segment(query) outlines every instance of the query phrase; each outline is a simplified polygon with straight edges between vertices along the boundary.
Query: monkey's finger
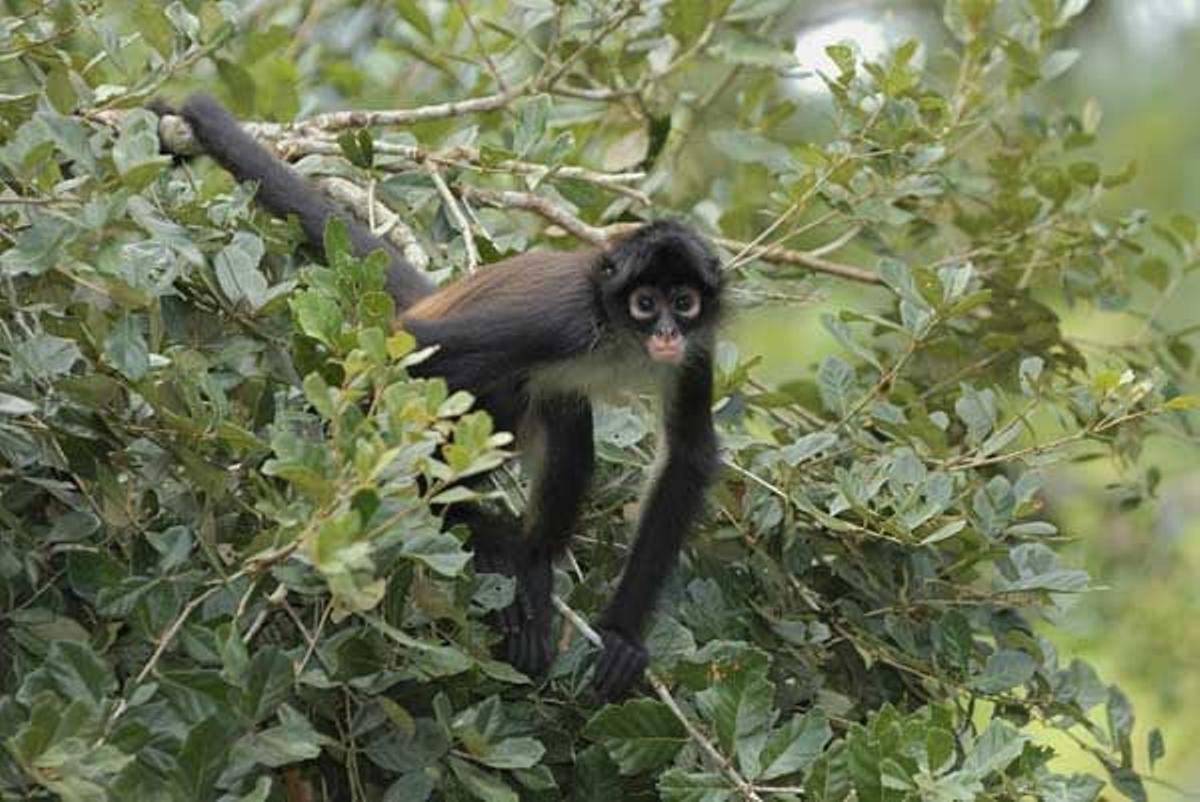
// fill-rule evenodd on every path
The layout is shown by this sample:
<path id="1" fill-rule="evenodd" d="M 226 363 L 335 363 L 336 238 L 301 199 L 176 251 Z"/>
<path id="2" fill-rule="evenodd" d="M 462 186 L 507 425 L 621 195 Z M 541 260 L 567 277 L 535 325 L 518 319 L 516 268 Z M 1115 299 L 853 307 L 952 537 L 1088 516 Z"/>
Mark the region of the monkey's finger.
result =
<path id="1" fill-rule="evenodd" d="M 606 646 L 597 664 L 593 682 L 597 695 L 606 702 L 611 701 L 619 697 L 625 675 L 632 656 L 629 649 L 622 644 L 614 643 Z"/>
<path id="2" fill-rule="evenodd" d="M 525 631 L 517 638 L 518 644 L 518 654 L 515 663 L 523 673 L 532 676 L 541 676 L 549 666 L 549 657 L 548 648 L 543 639 L 535 632 Z"/>
<path id="3" fill-rule="evenodd" d="M 629 689 L 641 676 L 649 662 L 648 654 L 642 647 L 628 642 L 616 636 L 611 636 L 605 639 L 605 648 L 601 655 L 593 682 L 598 694 L 607 701 L 614 701 L 626 695 Z"/>

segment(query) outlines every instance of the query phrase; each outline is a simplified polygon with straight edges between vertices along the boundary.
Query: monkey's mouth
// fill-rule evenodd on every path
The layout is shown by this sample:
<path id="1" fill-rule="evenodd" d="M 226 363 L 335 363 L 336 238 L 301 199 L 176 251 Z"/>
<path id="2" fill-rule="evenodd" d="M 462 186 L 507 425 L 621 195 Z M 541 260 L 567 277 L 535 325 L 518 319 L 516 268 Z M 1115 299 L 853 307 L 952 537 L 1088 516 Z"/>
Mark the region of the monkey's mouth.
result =
<path id="1" fill-rule="evenodd" d="M 671 364 L 678 364 L 682 361 L 684 354 L 684 340 L 681 336 L 667 337 L 655 334 L 649 337 L 646 342 L 646 347 L 648 354 L 653 361 Z"/>

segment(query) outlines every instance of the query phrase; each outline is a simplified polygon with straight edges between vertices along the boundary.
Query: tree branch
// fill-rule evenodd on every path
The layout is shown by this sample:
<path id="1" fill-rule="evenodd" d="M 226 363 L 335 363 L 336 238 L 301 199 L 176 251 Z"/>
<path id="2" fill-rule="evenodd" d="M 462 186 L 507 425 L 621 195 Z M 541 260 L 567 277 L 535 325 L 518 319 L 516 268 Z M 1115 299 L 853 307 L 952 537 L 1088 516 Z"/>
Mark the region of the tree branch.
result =
<path id="1" fill-rule="evenodd" d="M 605 173 L 572 166 L 553 167 L 511 159 L 488 167 L 478 150 L 462 147 L 439 153 L 396 143 L 376 143 L 377 152 L 399 156 L 417 163 L 464 166 L 483 171 L 509 172 L 517 175 L 558 176 L 586 181 L 631 196 L 649 206 L 651 200 L 643 193 L 622 183 L 641 179 L 642 173 Z M 531 192 L 489 190 L 458 182 L 453 189 L 465 200 L 490 207 L 515 209 L 533 213 L 556 225 L 582 241 L 601 246 L 635 228 L 637 224 L 624 223 L 601 227 L 591 225 L 549 199 Z M 879 284 L 882 279 L 873 271 L 828 259 L 816 252 L 790 249 L 775 245 L 762 245 L 719 237 L 712 240 L 718 246 L 765 262 L 801 266 L 816 272 L 862 283 Z M 327 155 L 341 155 L 337 144 L 323 137 L 280 136 L 281 127 L 273 124 L 243 123 L 248 132 L 279 150 Z M 167 114 L 160 123 L 160 136 L 173 152 L 191 156 L 199 151 L 186 121 Z M 376 115 L 398 114 L 402 112 L 344 112 L 338 114 L 361 115 L 359 125 L 388 124 Z M 401 233 L 398 245 L 403 249 L 411 248 L 415 240 Z M 463 101 L 425 109 L 460 108 L 473 101 Z"/>

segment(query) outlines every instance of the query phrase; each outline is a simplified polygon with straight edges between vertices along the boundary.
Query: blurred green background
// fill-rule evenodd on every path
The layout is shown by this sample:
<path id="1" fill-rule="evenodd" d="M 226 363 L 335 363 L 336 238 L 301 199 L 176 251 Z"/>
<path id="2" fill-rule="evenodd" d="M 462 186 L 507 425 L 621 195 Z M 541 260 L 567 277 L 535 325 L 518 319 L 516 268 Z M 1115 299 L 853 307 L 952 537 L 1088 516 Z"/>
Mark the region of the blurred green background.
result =
<path id="1" fill-rule="evenodd" d="M 1102 460 L 1057 469 L 1047 483 L 1047 505 L 1064 530 L 1083 534 L 1064 556 L 1087 567 L 1102 590 L 1080 597 L 1053 634 L 1056 646 L 1093 662 L 1105 680 L 1117 683 L 1132 696 L 1139 717 L 1137 743 L 1156 725 L 1164 734 L 1168 753 L 1153 772 L 1163 783 L 1148 787 L 1152 799 L 1200 798 L 1200 448 L 1197 441 L 1156 437 L 1135 465 Z M 1143 208 L 1163 220 L 1174 212 L 1200 213 L 1200 90 L 1192 82 L 1200 81 L 1200 0 L 1093 0 L 1064 45 L 1079 49 L 1079 60 L 1041 101 L 1077 109 L 1090 99 L 1098 103 L 1104 118 L 1092 156 L 1111 171 L 1134 162 L 1138 178 L 1111 196 L 1112 208 Z M 932 44 L 944 36 L 939 3 L 857 2 L 810 3 L 800 15 L 796 52 L 806 69 L 828 71 L 823 48 L 846 39 L 866 56 L 877 55 L 897 40 L 912 35 Z M 815 297 L 798 313 L 795 304 L 740 313 L 733 334 L 744 352 L 763 355 L 762 373 L 773 382 L 798 377 L 838 347 L 819 322 L 821 313 L 843 305 L 856 286 Z M 1046 298 L 1062 313 L 1067 331 L 1093 360 L 1107 360 L 1115 345 L 1136 339 L 1141 322 L 1129 315 L 1124 326 L 1114 326 L 1114 316 L 1095 317 L 1073 310 L 1063 298 Z M 1158 319 L 1172 330 L 1199 323 L 1200 281 L 1194 274 L 1171 295 Z M 796 94 L 810 109 L 815 137 L 830 110 L 819 79 L 797 81 Z M 1093 760 L 1059 739 L 1053 744 L 1067 754 L 1062 769 L 1095 769 Z M 1152 487 L 1157 504 L 1133 506 L 1131 486 Z M 938 45 L 931 44 L 925 55 L 930 62 L 939 58 Z"/>

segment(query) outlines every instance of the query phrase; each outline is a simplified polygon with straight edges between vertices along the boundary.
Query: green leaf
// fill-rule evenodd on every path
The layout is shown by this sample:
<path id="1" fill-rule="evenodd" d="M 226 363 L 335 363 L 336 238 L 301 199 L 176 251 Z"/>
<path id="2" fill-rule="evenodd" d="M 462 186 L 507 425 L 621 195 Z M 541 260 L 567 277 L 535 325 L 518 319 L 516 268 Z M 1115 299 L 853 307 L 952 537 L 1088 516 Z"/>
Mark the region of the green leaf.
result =
<path id="1" fill-rule="evenodd" d="M 609 758 L 607 750 L 599 744 L 593 744 L 582 751 L 575 765 L 575 786 L 574 791 L 578 802 L 607 802 L 621 797 L 623 792 L 621 776 L 617 765 Z"/>
<path id="2" fill-rule="evenodd" d="M 830 355 L 823 360 L 817 374 L 818 389 L 824 406 L 834 414 L 843 415 L 848 412 L 850 404 L 850 394 L 855 381 L 855 374 L 853 368 L 843 360 Z"/>
<path id="3" fill-rule="evenodd" d="M 1105 761 L 1104 765 L 1108 772 L 1113 787 L 1121 794 L 1134 802 L 1147 802 L 1148 798 L 1141 776 L 1131 768 L 1124 767 Z"/>
<path id="4" fill-rule="evenodd" d="M 162 5 L 152 0 L 137 0 L 132 9 L 132 17 L 139 32 L 145 41 L 155 49 L 161 57 L 167 58 L 172 55 L 175 34 L 172 25 L 164 13 L 164 9 Z"/>
<path id="5" fill-rule="evenodd" d="M 32 220 L 32 224 L 16 233 L 15 245 L 0 255 L 0 272 L 7 276 L 42 275 L 58 266 L 64 258 L 63 249 L 71 242 L 78 231 L 77 226 L 70 221 L 51 216 L 35 215 Z"/>
<path id="6" fill-rule="evenodd" d="M 286 699 L 291 690 L 294 677 L 291 662 L 283 652 L 275 648 L 264 648 L 256 651 L 250 661 L 245 676 L 241 681 L 243 687 L 241 708 L 250 721 L 261 721 L 273 714 L 282 701 Z"/>
<path id="7" fill-rule="evenodd" d="M 736 162 L 766 166 L 772 173 L 791 172 L 796 169 L 789 150 L 784 146 L 769 140 L 763 136 L 752 132 L 732 129 L 723 129 L 710 132 L 708 136 L 711 143 L 725 156 Z"/>
<path id="8" fill-rule="evenodd" d="M 344 156 L 357 167 L 364 169 L 370 169 L 374 162 L 374 142 L 369 129 L 358 129 L 351 131 L 345 131 L 338 136 L 337 142 Z"/>
<path id="9" fill-rule="evenodd" d="M 450 757 L 447 761 L 454 775 L 468 793 L 476 799 L 486 802 L 520 802 L 517 794 L 501 779 L 458 758 Z"/>
<path id="10" fill-rule="evenodd" d="M 753 776 L 760 772 L 760 753 L 763 747 L 765 731 L 770 727 L 773 719 L 774 688 L 767 678 L 765 664 L 735 670 L 710 687 L 695 696 L 700 711 L 712 724 L 722 750 L 727 754 L 736 755 L 742 769 Z"/>
<path id="11" fill-rule="evenodd" d="M 434 42 L 434 32 L 433 25 L 429 18 L 416 0 L 395 0 L 395 5 L 400 16 L 422 35 L 429 42 Z"/>
<path id="12" fill-rule="evenodd" d="M 1181 395 L 1170 399 L 1164 405 L 1166 409 L 1178 411 L 1185 411 L 1189 410 L 1200 409 L 1200 395 Z"/>
<path id="13" fill-rule="evenodd" d="M 37 334 L 32 338 L 18 344 L 13 351 L 14 378 L 21 378 L 25 376 L 36 378 L 52 378 L 68 373 L 83 356 L 76 342 L 72 340 L 47 334 Z"/>
<path id="14" fill-rule="evenodd" d="M 1152 772 L 1156 763 L 1166 755 L 1165 741 L 1160 729 L 1156 727 L 1149 732 L 1147 740 L 1147 748 L 1148 760 Z"/>
<path id="15" fill-rule="evenodd" d="M 514 769 L 531 768 L 539 762 L 545 753 L 545 747 L 537 740 L 531 737 L 516 737 L 505 739 L 491 745 L 481 754 L 476 757 L 482 764 L 499 769 Z"/>
<path id="16" fill-rule="evenodd" d="M 298 326 L 303 333 L 321 342 L 332 349 L 337 349 L 342 323 L 341 313 L 334 301 L 314 291 L 304 291 L 293 296 L 289 303 Z"/>
<path id="17" fill-rule="evenodd" d="M 249 233 L 240 231 L 235 233 L 230 243 L 221 250 L 214 259 L 215 274 L 223 294 L 234 305 L 244 303 L 254 310 L 261 306 L 267 295 L 268 282 L 258 268 L 264 253 L 264 247 L 261 239 Z"/>
<path id="18" fill-rule="evenodd" d="M 1074 49 L 1063 49 L 1052 52 L 1042 63 L 1041 76 L 1044 81 L 1050 81 L 1060 76 L 1070 69 L 1079 60 L 1080 52 Z"/>
<path id="19" fill-rule="evenodd" d="M 45 659 L 37 669 L 29 674 L 20 692 L 19 698 L 28 703 L 36 692 L 52 689 L 62 699 L 88 702 L 94 708 L 98 708 L 107 696 L 113 693 L 117 686 L 111 669 L 91 648 L 87 643 L 62 640 L 51 644 Z"/>
<path id="20" fill-rule="evenodd" d="M 1014 727 L 1005 721 L 997 718 L 992 720 L 985 731 L 979 735 L 963 762 L 961 773 L 981 780 L 991 773 L 1002 771 L 1021 755 L 1030 737 L 1018 733 Z"/>
<path id="21" fill-rule="evenodd" d="M 795 54 L 778 39 L 749 32 L 736 27 L 726 26 L 719 26 L 708 51 L 715 58 L 727 64 L 762 69 L 793 70 L 797 65 Z"/>
<path id="22" fill-rule="evenodd" d="M 722 774 L 714 773 L 688 772 L 676 767 L 663 773 L 658 780 L 658 790 L 664 802 L 724 802 L 742 797 L 740 793 Z"/>
<path id="23" fill-rule="evenodd" d="M 131 381 L 138 381 L 150 371 L 149 348 L 142 333 L 142 328 L 138 318 L 132 315 L 126 315 L 115 325 L 110 330 L 104 344 L 105 360 Z"/>
<path id="24" fill-rule="evenodd" d="M 32 414 L 38 410 L 38 406 L 20 397 L 6 393 L 0 392 L 0 415 L 22 416 Z"/>
<path id="25" fill-rule="evenodd" d="M 833 735 L 825 714 L 818 709 L 810 712 L 802 717 L 794 717 L 786 724 L 770 733 L 759 757 L 760 772 L 753 777 L 759 780 L 773 780 L 808 768 L 820 755 Z"/>
<path id="26" fill-rule="evenodd" d="M 425 802 L 431 797 L 437 786 L 436 778 L 429 771 L 417 771 L 404 774 L 391 785 L 383 796 L 383 802 Z"/>
<path id="27" fill-rule="evenodd" d="M 600 743 L 620 769 L 620 773 L 627 776 L 655 769 L 672 761 L 687 741 L 686 731 L 664 703 L 650 699 L 635 699 L 620 705 L 609 705 L 594 714 L 583 729 L 584 737 Z"/>
<path id="28" fill-rule="evenodd" d="M 214 59 L 220 80 L 228 92 L 234 112 L 239 116 L 249 116 L 255 111 L 257 90 L 257 85 L 252 74 L 239 63 L 224 58 L 218 57 Z"/>
<path id="29" fill-rule="evenodd" d="M 1043 543 L 1024 543 L 1013 548 L 1009 554 L 1009 560 L 1012 566 L 1012 574 L 997 578 L 997 586 L 1008 591 L 1044 591 L 1069 593 L 1085 590 L 1089 585 L 1089 575 L 1083 570 L 1062 568 L 1057 556 Z"/>
<path id="30" fill-rule="evenodd" d="M 123 116 L 120 123 L 120 132 L 112 151 L 114 163 L 125 184 L 136 191 L 149 183 L 172 160 L 161 153 L 157 133 L 158 118 L 148 111 L 135 109 Z"/>
<path id="31" fill-rule="evenodd" d="M 405 558 L 419 561 L 445 577 L 454 577 L 461 574 L 462 570 L 471 558 L 471 553 L 463 550 L 461 541 L 449 534 L 416 534 L 405 539 L 401 553 Z"/>
<path id="32" fill-rule="evenodd" d="M 224 768 L 236 734 L 236 722 L 228 716 L 212 715 L 190 730 L 177 753 L 174 775 L 177 788 L 188 799 L 206 799 L 210 797 L 218 777 Z"/>
<path id="33" fill-rule="evenodd" d="M 802 462 L 830 449 L 837 444 L 839 439 L 837 434 L 830 432 L 814 432 L 801 437 L 793 443 L 781 449 L 779 453 L 788 464 L 794 467 Z"/>
<path id="34" fill-rule="evenodd" d="M 330 740 L 319 734 L 307 719 L 288 705 L 283 705 L 279 710 L 279 724 L 260 731 L 249 733 L 238 739 L 231 750 L 230 763 L 218 782 L 222 786 L 229 786 L 248 773 L 256 766 L 276 768 L 313 759 L 320 756 L 322 745 Z"/>
<path id="35" fill-rule="evenodd" d="M 1032 657 L 1024 652 L 1006 649 L 991 654 L 981 673 L 972 678 L 972 687 L 983 693 L 997 694 L 1023 684 L 1031 679 L 1037 671 L 1037 664 Z"/>
<path id="36" fill-rule="evenodd" d="M 513 130 L 513 143 L 512 148 L 519 158 L 524 158 L 540 143 L 545 135 L 552 103 L 550 95 L 540 94 L 520 101 L 516 106 L 516 124 Z"/>

